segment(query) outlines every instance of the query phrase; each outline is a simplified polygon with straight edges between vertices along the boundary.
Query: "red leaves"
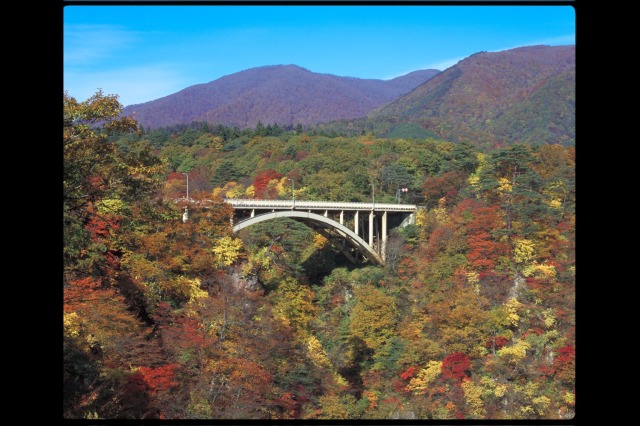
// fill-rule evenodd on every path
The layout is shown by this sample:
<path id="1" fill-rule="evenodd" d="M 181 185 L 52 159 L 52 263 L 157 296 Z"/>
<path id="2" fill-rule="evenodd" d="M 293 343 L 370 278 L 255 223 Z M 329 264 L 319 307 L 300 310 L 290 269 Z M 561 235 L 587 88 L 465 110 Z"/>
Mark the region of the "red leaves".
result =
<path id="1" fill-rule="evenodd" d="M 300 403 L 296 400 L 296 396 L 291 392 L 284 392 L 283 395 L 276 399 L 275 404 L 277 406 L 279 406 L 282 411 L 282 415 L 281 416 L 283 419 L 294 418 L 294 419 L 299 417 L 301 406 L 300 408 Z"/>
<path id="2" fill-rule="evenodd" d="M 470 364 L 467 356 L 459 352 L 457 352 L 444 358 L 441 370 L 444 379 L 451 379 L 460 384 L 464 379 L 469 377 Z"/>
<path id="3" fill-rule="evenodd" d="M 553 361 L 551 371 L 555 376 L 558 379 L 567 384 L 572 385 L 575 383 L 575 348 L 572 346 L 565 346 L 559 349 L 559 353 Z"/>
<path id="4" fill-rule="evenodd" d="M 70 281 L 68 286 L 64 290 L 64 303 L 63 307 L 65 312 L 72 312 L 82 307 L 85 307 L 86 303 L 90 298 L 92 293 L 101 287 L 100 280 L 92 277 L 86 277 L 84 278 Z"/>
<path id="5" fill-rule="evenodd" d="M 427 201 L 435 205 L 439 199 L 444 198 L 449 202 L 454 200 L 460 188 L 464 186 L 466 176 L 464 173 L 457 171 L 450 171 L 438 176 L 428 177 L 423 184 L 423 194 Z"/>
<path id="6" fill-rule="evenodd" d="M 494 346 L 495 344 L 495 349 L 497 350 L 501 348 L 506 345 L 509 341 L 510 340 L 503 336 L 496 336 L 495 339 L 491 339 L 486 342 L 485 343 L 485 347 L 490 348 Z"/>
<path id="7" fill-rule="evenodd" d="M 177 180 L 184 181 L 186 185 L 186 177 L 183 173 L 175 172 L 171 172 L 167 177 L 167 181 L 173 180 Z"/>
<path id="8" fill-rule="evenodd" d="M 554 366 L 556 369 L 563 368 L 574 363 L 575 361 L 575 348 L 572 346 L 565 346 L 559 349 L 559 354 L 554 360 Z"/>
<path id="9" fill-rule="evenodd" d="M 267 191 L 267 187 L 270 181 L 276 179 L 276 180 L 280 179 L 283 175 L 276 171 L 271 169 L 260 171 L 254 176 L 253 185 L 255 189 L 255 199 L 271 199 L 277 197 L 277 193 L 273 190 Z"/>
<path id="10" fill-rule="evenodd" d="M 100 242 L 110 237 L 111 233 L 119 230 L 118 217 L 114 215 L 98 215 L 90 209 L 88 210 L 92 213 L 87 222 L 85 228 L 94 242 Z"/>
<path id="11" fill-rule="evenodd" d="M 158 392 L 165 392 L 178 385 L 179 383 L 175 381 L 175 371 L 179 365 L 175 363 L 173 363 L 154 368 L 146 367 L 140 367 L 138 371 L 148 386 L 149 392 L 151 396 L 155 396 Z"/>
<path id="12" fill-rule="evenodd" d="M 400 376 L 403 380 L 407 380 L 413 377 L 415 374 L 417 370 L 417 367 L 415 366 L 410 366 L 409 368 L 402 373 L 401 372 Z"/>

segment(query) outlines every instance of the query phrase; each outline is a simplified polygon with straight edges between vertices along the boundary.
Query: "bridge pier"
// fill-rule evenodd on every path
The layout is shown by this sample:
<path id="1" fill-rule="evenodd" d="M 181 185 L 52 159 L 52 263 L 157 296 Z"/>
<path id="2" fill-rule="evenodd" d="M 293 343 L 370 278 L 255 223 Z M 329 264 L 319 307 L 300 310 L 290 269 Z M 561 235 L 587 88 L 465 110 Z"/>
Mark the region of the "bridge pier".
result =
<path id="1" fill-rule="evenodd" d="M 382 236 L 381 251 L 381 255 L 382 259 L 386 259 L 385 255 L 386 253 L 387 230 L 387 211 L 384 211 L 383 215 L 382 216 Z"/>
<path id="2" fill-rule="evenodd" d="M 358 220 L 359 222 L 359 211 L 356 211 L 354 217 L 354 232 L 356 235 L 360 235 L 358 233 L 359 226 Z"/>
<path id="3" fill-rule="evenodd" d="M 373 246 L 373 238 L 374 232 L 373 234 L 374 222 L 374 212 L 372 209 L 369 216 L 369 244 L 372 248 Z"/>

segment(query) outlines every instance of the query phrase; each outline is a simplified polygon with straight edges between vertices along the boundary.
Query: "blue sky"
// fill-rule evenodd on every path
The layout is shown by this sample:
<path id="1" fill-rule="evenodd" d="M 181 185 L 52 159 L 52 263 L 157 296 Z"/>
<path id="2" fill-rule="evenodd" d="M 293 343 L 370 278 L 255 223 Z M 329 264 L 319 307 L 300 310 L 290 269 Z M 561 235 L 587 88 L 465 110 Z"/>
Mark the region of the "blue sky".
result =
<path id="1" fill-rule="evenodd" d="M 192 85 L 206 83 L 243 70 L 264 65 L 295 64 L 314 72 L 361 78 L 390 79 L 416 70 L 432 68 L 443 70 L 479 51 L 497 51 L 535 44 L 558 45 L 575 44 L 575 10 L 569 6 L 436 6 L 432 5 L 384 6 L 370 4 L 353 6 L 234 5 L 184 6 L 169 5 L 115 6 L 69 5 L 63 10 L 63 67 L 64 89 L 79 101 L 84 101 L 101 88 L 105 94 L 117 94 L 123 106 L 151 101 L 172 94 Z"/>

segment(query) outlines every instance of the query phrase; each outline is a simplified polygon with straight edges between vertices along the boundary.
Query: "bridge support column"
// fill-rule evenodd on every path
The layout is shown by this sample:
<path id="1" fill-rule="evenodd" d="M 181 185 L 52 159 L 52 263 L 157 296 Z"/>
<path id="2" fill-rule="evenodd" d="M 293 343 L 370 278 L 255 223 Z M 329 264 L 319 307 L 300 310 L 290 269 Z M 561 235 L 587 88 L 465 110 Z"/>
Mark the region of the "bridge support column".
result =
<path id="1" fill-rule="evenodd" d="M 339 223 L 342 225 L 344 225 L 344 211 L 341 210 L 340 213 L 339 219 Z"/>
<path id="2" fill-rule="evenodd" d="M 373 236 L 374 218 L 374 214 L 373 209 L 370 213 L 369 218 L 369 240 L 368 238 L 369 244 L 372 248 L 373 246 Z"/>
<path id="3" fill-rule="evenodd" d="M 381 256 L 383 260 L 385 260 L 387 236 L 387 211 L 385 211 L 382 216 L 382 233 Z"/>
<path id="4" fill-rule="evenodd" d="M 255 217 L 255 209 L 251 209 L 250 217 L 252 218 Z"/>
<path id="5" fill-rule="evenodd" d="M 357 211 L 355 212 L 354 221 L 354 232 L 357 236 L 358 234 L 358 230 L 359 226 L 358 220 L 359 222 L 359 211 Z"/>
<path id="6" fill-rule="evenodd" d="M 324 215 L 324 217 L 328 217 L 328 210 L 325 210 Z"/>

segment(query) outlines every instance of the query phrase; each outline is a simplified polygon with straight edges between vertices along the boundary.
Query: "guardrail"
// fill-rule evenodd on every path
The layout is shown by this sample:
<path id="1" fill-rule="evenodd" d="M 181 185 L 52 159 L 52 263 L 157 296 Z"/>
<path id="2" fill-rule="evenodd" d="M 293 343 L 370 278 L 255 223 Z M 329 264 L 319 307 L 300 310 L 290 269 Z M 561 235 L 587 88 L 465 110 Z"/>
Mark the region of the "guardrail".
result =
<path id="1" fill-rule="evenodd" d="M 408 204 L 375 203 L 347 202 L 333 202 L 296 200 L 295 203 L 291 200 L 266 200 L 244 199 L 225 199 L 224 201 L 236 208 L 273 209 L 289 209 L 293 208 L 303 210 L 353 210 L 368 211 L 373 210 L 413 212 L 417 210 L 417 206 Z"/>

